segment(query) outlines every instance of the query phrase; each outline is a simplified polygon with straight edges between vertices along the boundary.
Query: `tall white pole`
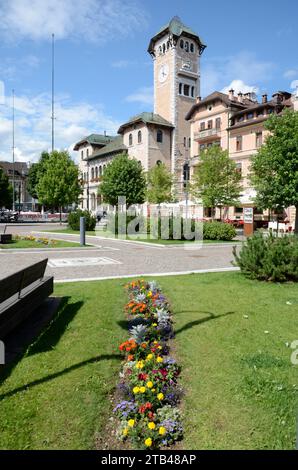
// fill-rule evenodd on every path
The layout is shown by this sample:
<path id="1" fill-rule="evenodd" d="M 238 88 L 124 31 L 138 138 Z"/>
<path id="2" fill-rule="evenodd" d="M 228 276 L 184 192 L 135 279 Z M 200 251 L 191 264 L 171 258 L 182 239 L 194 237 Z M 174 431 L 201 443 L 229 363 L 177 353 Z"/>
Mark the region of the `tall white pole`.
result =
<path id="1" fill-rule="evenodd" d="M 12 91 L 12 152 L 13 172 L 12 184 L 13 190 L 13 211 L 15 211 L 15 118 L 14 113 L 15 115 L 14 104 L 14 88 Z"/>
<path id="2" fill-rule="evenodd" d="M 55 36 L 53 32 L 52 37 L 52 114 L 51 118 L 52 122 L 52 144 L 51 149 L 52 147 L 52 153 L 54 150 L 54 121 L 55 117 L 54 98 L 54 77 L 55 79 L 54 72 L 54 52 L 55 52 L 54 48 L 54 44 Z"/>

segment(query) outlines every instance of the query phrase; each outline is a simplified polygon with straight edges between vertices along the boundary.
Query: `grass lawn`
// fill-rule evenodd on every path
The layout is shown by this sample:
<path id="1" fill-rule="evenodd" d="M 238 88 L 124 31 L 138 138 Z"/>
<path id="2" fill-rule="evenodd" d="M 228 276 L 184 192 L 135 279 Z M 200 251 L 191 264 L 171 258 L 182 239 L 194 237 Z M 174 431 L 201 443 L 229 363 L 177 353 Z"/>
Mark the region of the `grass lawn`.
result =
<path id="1" fill-rule="evenodd" d="M 28 240 L 13 240 L 12 242 L 8 244 L 4 244 L 0 245 L 0 249 L 11 249 L 38 248 L 51 248 L 72 247 L 80 247 L 79 243 L 75 242 L 70 242 L 62 240 L 55 240 L 54 244 L 50 244 L 48 245 L 40 242 Z"/>
<path id="2" fill-rule="evenodd" d="M 158 281 L 171 302 L 174 315 L 176 334 L 174 353 L 182 366 L 182 382 L 186 392 L 183 402 L 185 437 L 181 445 L 182 449 L 251 449 L 272 448 L 276 449 L 295 448 L 298 375 L 298 368 L 290 363 L 291 348 L 285 344 L 298 339 L 298 284 L 268 284 L 247 280 L 239 273 L 211 273 L 198 275 L 159 277 Z M 55 285 L 55 295 L 68 298 L 60 315 L 11 372 L 0 389 L 0 448 L 5 449 L 45 449 L 49 448 L 72 449 L 89 449 L 94 447 L 95 436 L 102 432 L 105 420 L 110 416 L 111 408 L 109 397 L 117 380 L 120 363 L 117 347 L 120 341 L 127 337 L 127 331 L 121 328 L 124 319 L 123 308 L 126 298 L 122 280 Z"/>
<path id="3" fill-rule="evenodd" d="M 151 239 L 145 235 L 138 238 L 134 238 L 126 237 L 127 240 L 137 241 L 142 242 L 159 244 L 164 245 L 180 244 L 187 243 L 193 243 L 193 240 L 171 240 L 155 239 Z M 103 231 L 86 231 L 86 235 L 94 236 L 98 236 L 106 238 L 115 238 L 113 232 Z M 48 233 L 52 233 L 75 234 L 79 235 L 80 232 L 67 228 L 59 230 L 48 230 L 42 232 Z M 220 240 L 203 240 L 203 243 L 232 243 L 239 242 L 239 240 L 224 241 Z"/>

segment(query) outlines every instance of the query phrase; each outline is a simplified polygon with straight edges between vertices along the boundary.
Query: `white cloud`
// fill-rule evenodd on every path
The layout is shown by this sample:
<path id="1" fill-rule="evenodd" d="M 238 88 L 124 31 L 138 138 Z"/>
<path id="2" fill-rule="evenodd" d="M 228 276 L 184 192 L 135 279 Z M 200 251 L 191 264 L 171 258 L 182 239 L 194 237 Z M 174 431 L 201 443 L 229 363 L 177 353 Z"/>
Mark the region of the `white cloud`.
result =
<path id="1" fill-rule="evenodd" d="M 241 80 L 233 80 L 230 84 L 222 89 L 222 93 L 229 93 L 227 92 L 231 89 L 233 89 L 236 94 L 240 92 L 245 93 L 251 92 L 258 93 L 259 91 L 259 89 L 257 87 L 248 85 L 246 84 Z"/>
<path id="2" fill-rule="evenodd" d="M 122 69 L 123 68 L 127 68 L 130 64 L 131 66 L 132 62 L 128 60 L 117 60 L 119 61 L 115 61 L 111 63 L 111 66 L 114 68 L 118 68 Z"/>
<path id="3" fill-rule="evenodd" d="M 1 0 L 0 7 L 0 34 L 7 40 L 11 41 L 24 39 L 41 40 L 49 40 L 53 32 L 57 39 L 73 38 L 93 42 L 104 42 L 108 39 L 112 39 L 118 36 L 123 37 L 133 34 L 135 30 L 143 30 L 147 25 L 147 14 L 136 0 L 81 0 L 77 1 L 69 0 Z"/>
<path id="4" fill-rule="evenodd" d="M 31 73 L 33 69 L 36 69 L 40 64 L 41 60 L 36 56 L 32 54 L 19 58 L 16 62 L 16 59 L 11 57 L 2 58 L 0 65 L 0 75 L 7 80 L 14 79 L 14 80 Z"/>
<path id="5" fill-rule="evenodd" d="M 0 81 L 0 105 L 3 104 L 4 104 L 5 100 L 5 88 L 4 83 L 1 79 Z"/>
<path id="6" fill-rule="evenodd" d="M 295 78 L 297 75 L 298 77 L 298 69 L 290 69 L 286 71 L 285 71 L 283 75 L 285 79 L 286 78 L 290 78 L 288 79 Z"/>
<path id="7" fill-rule="evenodd" d="M 290 87 L 292 89 L 297 89 L 298 87 L 298 80 L 295 80 L 291 82 Z"/>
<path id="8" fill-rule="evenodd" d="M 16 159 L 20 161 L 36 161 L 43 150 L 50 150 L 51 142 L 51 95 L 44 93 L 31 98 L 24 96 L 15 96 L 15 133 Z M 70 149 L 73 157 L 78 156 L 72 150 L 75 142 L 79 140 L 84 136 L 94 132 L 102 134 L 105 130 L 110 134 L 115 134 L 120 125 L 118 121 L 113 120 L 113 118 L 105 114 L 103 107 L 99 104 L 91 105 L 85 102 L 75 103 L 71 103 L 69 95 L 61 95 L 55 97 L 55 147 L 59 149 Z M 0 160 L 9 160 L 11 156 L 12 122 L 11 119 L 11 97 L 5 100 L 5 106 L 0 106 Z"/>
<path id="9" fill-rule="evenodd" d="M 220 90 L 226 87 L 234 80 L 241 81 L 249 87 L 258 88 L 259 84 L 265 82 L 270 79 L 276 65 L 271 62 L 259 60 L 254 53 L 244 51 L 232 56 L 215 58 L 204 61 L 204 55 L 202 59 L 202 69 L 201 73 L 202 79 L 201 84 L 202 88 L 201 93 L 203 97 L 216 90 Z"/>
<path id="10" fill-rule="evenodd" d="M 125 99 L 126 102 L 137 102 L 143 105 L 148 105 L 152 106 L 153 104 L 153 87 L 143 87 L 138 89 L 135 93 L 128 95 Z"/>

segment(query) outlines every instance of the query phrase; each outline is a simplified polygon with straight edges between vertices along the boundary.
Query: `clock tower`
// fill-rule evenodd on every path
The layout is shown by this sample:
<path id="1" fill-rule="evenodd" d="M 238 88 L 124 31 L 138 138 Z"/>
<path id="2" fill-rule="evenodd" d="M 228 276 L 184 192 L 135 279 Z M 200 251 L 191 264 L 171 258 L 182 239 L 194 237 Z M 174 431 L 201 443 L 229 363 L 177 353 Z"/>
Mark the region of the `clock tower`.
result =
<path id="1" fill-rule="evenodd" d="M 171 165 L 172 171 L 181 180 L 183 170 L 183 166 L 189 157 L 190 151 L 190 123 L 184 119 L 186 115 L 200 94 L 200 57 L 206 46 L 198 35 L 182 23 L 178 17 L 175 17 L 165 26 L 151 39 L 148 50 L 154 61 L 154 113 L 158 114 L 173 124 L 174 128 L 172 135 L 171 156 Z"/>

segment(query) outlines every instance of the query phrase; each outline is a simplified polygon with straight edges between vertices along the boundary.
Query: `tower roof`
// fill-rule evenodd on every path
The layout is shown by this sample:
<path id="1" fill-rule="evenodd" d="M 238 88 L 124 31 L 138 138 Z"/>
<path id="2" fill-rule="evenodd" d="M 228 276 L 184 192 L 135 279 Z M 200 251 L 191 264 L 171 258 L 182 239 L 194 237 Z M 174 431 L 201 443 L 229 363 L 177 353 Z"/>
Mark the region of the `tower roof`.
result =
<path id="1" fill-rule="evenodd" d="M 157 126 L 173 128 L 173 124 L 168 121 L 158 114 L 157 114 L 150 112 L 144 112 L 140 114 L 132 117 L 125 123 L 121 125 L 118 131 L 119 134 L 122 134 L 125 129 L 139 122 L 141 122 L 147 125 L 148 124 L 152 124 Z"/>
<path id="2" fill-rule="evenodd" d="M 200 50 L 200 54 L 202 53 L 206 46 L 201 38 L 190 28 L 184 25 L 181 20 L 178 16 L 174 16 L 170 21 L 170 22 L 160 29 L 154 36 L 151 40 L 148 49 L 149 54 L 154 54 L 154 45 L 156 41 L 166 34 L 172 35 L 175 39 L 179 38 L 182 34 L 193 39 L 198 45 Z"/>

